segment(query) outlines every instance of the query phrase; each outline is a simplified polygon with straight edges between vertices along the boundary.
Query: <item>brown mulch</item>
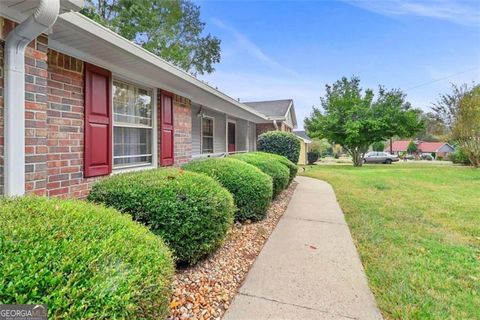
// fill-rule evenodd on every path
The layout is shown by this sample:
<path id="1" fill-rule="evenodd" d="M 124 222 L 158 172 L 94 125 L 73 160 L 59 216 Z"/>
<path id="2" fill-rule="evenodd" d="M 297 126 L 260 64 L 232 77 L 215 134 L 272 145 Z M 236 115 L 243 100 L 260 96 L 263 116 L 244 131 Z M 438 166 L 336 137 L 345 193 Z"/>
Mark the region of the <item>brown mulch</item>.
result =
<path id="1" fill-rule="evenodd" d="M 229 306 L 236 292 L 266 241 L 286 209 L 297 183 L 295 181 L 273 201 L 264 220 L 253 223 L 235 224 L 228 236 L 223 246 L 207 259 L 190 268 L 178 270 L 175 277 L 174 286 L 174 293 L 170 303 L 171 311 L 168 320 L 182 320 L 186 319 L 193 320 L 220 319 Z"/>

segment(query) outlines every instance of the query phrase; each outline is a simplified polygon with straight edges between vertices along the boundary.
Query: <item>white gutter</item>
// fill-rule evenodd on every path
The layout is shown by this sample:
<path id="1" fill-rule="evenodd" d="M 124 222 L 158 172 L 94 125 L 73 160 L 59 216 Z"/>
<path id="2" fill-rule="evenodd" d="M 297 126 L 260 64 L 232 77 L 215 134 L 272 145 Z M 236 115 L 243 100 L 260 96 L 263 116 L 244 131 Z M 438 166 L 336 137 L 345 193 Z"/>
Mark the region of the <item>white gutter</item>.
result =
<path id="1" fill-rule="evenodd" d="M 5 128 L 5 144 L 4 148 L 5 156 L 4 172 L 5 180 L 5 195 L 10 196 L 23 195 L 25 192 L 25 85 L 24 81 L 25 77 L 25 67 L 24 63 L 26 46 L 34 39 L 42 33 L 52 27 L 58 16 L 60 8 L 60 0 L 40 0 L 40 3 L 32 15 L 25 20 L 8 34 L 5 43 L 5 116 L 4 124 Z"/>

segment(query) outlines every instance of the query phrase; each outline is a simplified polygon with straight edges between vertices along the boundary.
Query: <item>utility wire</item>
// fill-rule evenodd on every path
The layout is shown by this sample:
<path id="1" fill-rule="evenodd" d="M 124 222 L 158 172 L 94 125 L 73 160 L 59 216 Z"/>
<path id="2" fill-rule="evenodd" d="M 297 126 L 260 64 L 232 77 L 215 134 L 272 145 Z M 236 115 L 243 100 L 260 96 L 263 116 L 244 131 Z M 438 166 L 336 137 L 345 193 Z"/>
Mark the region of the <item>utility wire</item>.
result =
<path id="1" fill-rule="evenodd" d="M 422 87 L 430 84 L 438 82 L 444 80 L 448 79 L 455 76 L 469 72 L 476 69 L 479 69 L 480 67 L 477 66 L 454 74 L 452 74 L 448 76 L 423 83 L 407 89 L 404 91 L 407 91 Z"/>

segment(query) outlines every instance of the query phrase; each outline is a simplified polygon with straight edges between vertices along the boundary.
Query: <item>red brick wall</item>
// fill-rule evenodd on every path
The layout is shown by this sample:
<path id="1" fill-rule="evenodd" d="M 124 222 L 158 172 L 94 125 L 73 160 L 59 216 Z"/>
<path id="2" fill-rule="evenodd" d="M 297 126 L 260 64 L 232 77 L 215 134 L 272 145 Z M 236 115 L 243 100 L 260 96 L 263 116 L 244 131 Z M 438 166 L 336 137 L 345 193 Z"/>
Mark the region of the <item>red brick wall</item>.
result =
<path id="1" fill-rule="evenodd" d="M 192 157 L 192 136 L 191 101 L 181 96 L 175 95 L 174 102 L 174 147 L 175 145 L 174 154 L 174 162 L 175 166 L 179 166 L 190 161 Z"/>
<path id="2" fill-rule="evenodd" d="M 49 49 L 48 54 L 48 98 L 47 123 L 48 127 L 47 138 L 48 153 L 47 164 L 47 195 L 52 196 L 77 197 L 85 197 L 94 181 L 99 178 L 84 179 L 83 175 L 84 121 L 84 65 L 82 61 Z"/>
<path id="3" fill-rule="evenodd" d="M 256 124 L 256 129 L 257 139 L 260 134 L 270 131 L 272 131 L 276 130 L 274 124 L 272 123 L 262 123 L 260 124 Z M 282 122 L 283 123 L 278 124 L 279 126 L 280 131 L 292 132 L 291 128 L 286 125 L 286 124 Z"/>
<path id="4" fill-rule="evenodd" d="M 47 173 L 46 161 L 47 159 L 47 89 L 46 87 L 48 74 L 47 67 L 47 46 L 48 40 L 46 36 L 41 36 L 30 43 L 25 52 L 25 155 L 25 192 L 40 195 L 46 195 Z"/>
<path id="5" fill-rule="evenodd" d="M 173 104 L 174 120 L 174 166 L 179 166 L 191 160 L 192 156 L 192 139 L 191 132 L 192 128 L 191 119 L 191 101 L 188 99 L 174 94 Z M 161 102 L 161 89 L 158 89 L 157 96 L 157 106 L 158 110 L 157 115 L 158 131 L 157 135 L 158 141 L 158 152 L 161 152 L 161 133 L 160 129 L 161 123 L 161 114 L 160 110 Z M 161 166 L 160 161 L 160 153 L 158 159 L 158 166 Z"/>
<path id="6" fill-rule="evenodd" d="M 257 137 L 261 134 L 270 131 L 274 131 L 275 129 L 273 123 L 263 123 L 261 124 L 256 124 L 256 129 Z"/>

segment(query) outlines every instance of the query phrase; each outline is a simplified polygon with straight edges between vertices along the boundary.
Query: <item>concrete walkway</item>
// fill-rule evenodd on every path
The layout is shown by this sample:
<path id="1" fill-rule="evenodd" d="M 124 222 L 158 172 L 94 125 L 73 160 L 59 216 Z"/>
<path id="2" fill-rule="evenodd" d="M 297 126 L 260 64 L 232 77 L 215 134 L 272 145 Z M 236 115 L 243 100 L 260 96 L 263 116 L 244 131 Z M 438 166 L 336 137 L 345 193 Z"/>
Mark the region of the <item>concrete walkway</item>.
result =
<path id="1" fill-rule="evenodd" d="M 298 185 L 286 211 L 256 260 L 245 281 L 225 315 L 223 320 L 300 319 L 382 319 L 372 294 L 367 284 L 366 277 L 343 214 L 337 202 L 332 187 L 325 182 L 307 177 L 297 177 Z"/>

